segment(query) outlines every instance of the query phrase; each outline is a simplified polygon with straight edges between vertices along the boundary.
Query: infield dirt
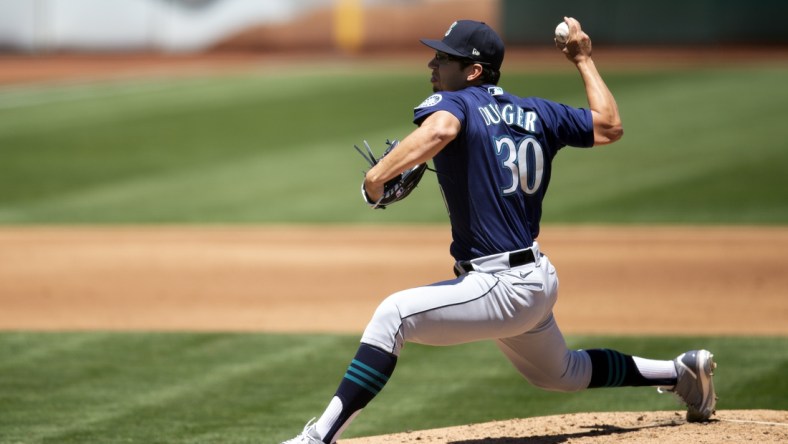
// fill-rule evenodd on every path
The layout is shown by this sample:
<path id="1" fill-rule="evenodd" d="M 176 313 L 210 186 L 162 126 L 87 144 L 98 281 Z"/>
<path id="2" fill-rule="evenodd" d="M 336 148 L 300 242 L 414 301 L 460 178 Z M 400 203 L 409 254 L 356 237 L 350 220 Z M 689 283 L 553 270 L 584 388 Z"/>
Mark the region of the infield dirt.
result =
<path id="1" fill-rule="evenodd" d="M 448 226 L 385 227 L 385 237 L 379 227 L 183 227 L 0 227 L 0 329 L 72 330 L 76 329 L 319 332 L 360 333 L 379 302 L 394 291 L 452 278 Z M 571 334 L 788 335 L 788 273 L 788 229 L 732 227 L 653 227 L 549 226 L 544 228 L 539 242 L 558 269 L 561 285 L 556 315 L 564 332 Z"/>

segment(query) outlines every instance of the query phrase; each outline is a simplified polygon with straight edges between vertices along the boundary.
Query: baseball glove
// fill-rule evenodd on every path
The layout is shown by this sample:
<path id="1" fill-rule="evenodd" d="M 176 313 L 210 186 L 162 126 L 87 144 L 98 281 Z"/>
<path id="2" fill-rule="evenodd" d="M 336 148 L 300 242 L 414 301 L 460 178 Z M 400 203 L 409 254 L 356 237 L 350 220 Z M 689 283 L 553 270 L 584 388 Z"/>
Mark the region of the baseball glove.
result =
<path id="1" fill-rule="evenodd" d="M 377 201 L 371 201 L 365 190 L 363 181 L 362 180 L 361 191 L 364 201 L 374 209 L 385 209 L 386 207 L 407 197 L 416 187 L 420 181 L 427 167 L 427 163 L 422 163 L 407 170 L 388 181 L 384 185 L 384 191 L 382 197 Z M 387 148 L 379 159 L 375 157 L 367 141 L 363 141 L 364 145 L 366 149 L 366 153 L 357 146 L 353 146 L 369 164 L 373 168 L 377 163 L 397 147 L 399 140 L 392 141 L 386 140 Z"/>

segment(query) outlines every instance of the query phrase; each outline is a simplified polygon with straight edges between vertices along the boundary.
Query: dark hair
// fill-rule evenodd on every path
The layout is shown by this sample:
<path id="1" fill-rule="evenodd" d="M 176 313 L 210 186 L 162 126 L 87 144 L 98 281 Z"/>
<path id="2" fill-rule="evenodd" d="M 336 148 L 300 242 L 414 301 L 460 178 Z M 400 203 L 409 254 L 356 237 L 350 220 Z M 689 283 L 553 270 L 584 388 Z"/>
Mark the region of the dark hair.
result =
<path id="1" fill-rule="evenodd" d="M 495 70 L 487 64 L 480 63 L 470 59 L 462 59 L 456 58 L 460 63 L 463 69 L 467 67 L 477 63 L 481 65 L 483 69 L 482 73 L 481 78 L 484 84 L 490 84 L 497 85 L 500 79 L 501 75 L 500 70 Z"/>
<path id="2" fill-rule="evenodd" d="M 482 78 L 484 81 L 484 83 L 490 84 L 497 85 L 499 81 L 501 76 L 501 72 L 499 70 L 495 70 L 490 67 L 483 65 L 483 69 Z"/>

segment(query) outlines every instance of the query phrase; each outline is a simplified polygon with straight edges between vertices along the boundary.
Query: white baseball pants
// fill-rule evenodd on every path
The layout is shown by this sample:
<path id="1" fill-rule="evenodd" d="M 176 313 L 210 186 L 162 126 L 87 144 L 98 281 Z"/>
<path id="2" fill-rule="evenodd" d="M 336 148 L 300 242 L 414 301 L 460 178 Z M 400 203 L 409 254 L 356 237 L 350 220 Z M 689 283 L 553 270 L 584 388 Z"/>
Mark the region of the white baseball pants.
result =
<path id="1" fill-rule="evenodd" d="M 524 377 L 535 386 L 548 390 L 563 391 L 575 391 L 587 388 L 591 378 L 591 363 L 587 353 L 580 351 L 570 351 L 551 311 L 557 299 L 558 281 L 556 270 L 547 257 L 539 252 L 538 245 L 533 244 L 535 262 L 509 268 L 506 253 L 474 260 L 474 270 L 455 279 L 398 292 L 385 299 L 376 310 L 360 341 L 398 355 L 406 342 L 440 346 L 453 345 L 488 339 L 494 340 L 500 349 Z"/>

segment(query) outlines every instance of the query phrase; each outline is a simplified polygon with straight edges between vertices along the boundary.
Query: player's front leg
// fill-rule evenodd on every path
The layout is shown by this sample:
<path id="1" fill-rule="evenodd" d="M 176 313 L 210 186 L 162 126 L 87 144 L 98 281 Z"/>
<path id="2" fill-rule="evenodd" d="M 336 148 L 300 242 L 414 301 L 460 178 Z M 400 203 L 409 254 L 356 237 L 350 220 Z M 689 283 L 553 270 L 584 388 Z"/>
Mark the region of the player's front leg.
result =
<path id="1" fill-rule="evenodd" d="M 384 387 L 393 373 L 397 360 L 396 356 L 371 345 L 362 343 L 342 379 L 335 393 L 322 415 L 314 422 L 310 421 L 300 435 L 282 444 L 291 444 L 302 443 L 306 444 L 335 443 L 357 415 Z"/>

